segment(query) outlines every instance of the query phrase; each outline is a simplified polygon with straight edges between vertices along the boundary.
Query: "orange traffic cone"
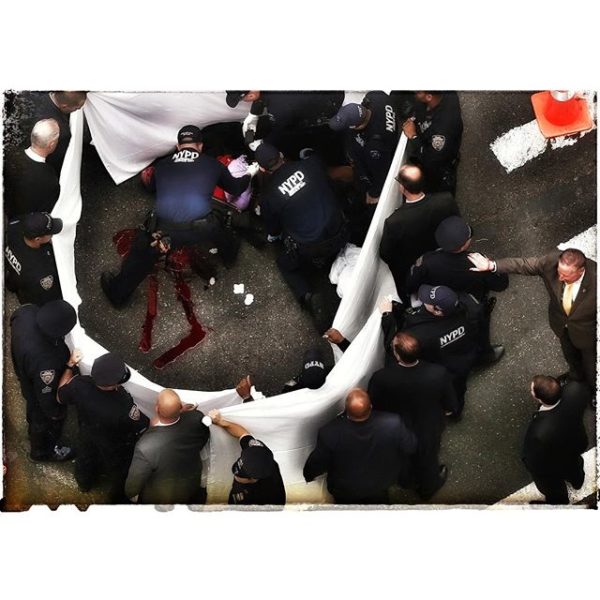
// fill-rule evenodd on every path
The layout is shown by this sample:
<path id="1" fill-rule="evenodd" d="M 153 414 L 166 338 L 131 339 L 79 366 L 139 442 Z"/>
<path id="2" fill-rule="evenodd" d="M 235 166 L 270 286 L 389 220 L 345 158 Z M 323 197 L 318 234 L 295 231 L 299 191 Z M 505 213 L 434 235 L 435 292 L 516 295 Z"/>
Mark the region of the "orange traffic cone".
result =
<path id="1" fill-rule="evenodd" d="M 538 125 L 544 137 L 549 138 L 566 135 L 588 130 L 592 128 L 593 122 L 585 99 L 580 97 L 569 91 L 545 91 L 531 95 L 531 100 Z"/>

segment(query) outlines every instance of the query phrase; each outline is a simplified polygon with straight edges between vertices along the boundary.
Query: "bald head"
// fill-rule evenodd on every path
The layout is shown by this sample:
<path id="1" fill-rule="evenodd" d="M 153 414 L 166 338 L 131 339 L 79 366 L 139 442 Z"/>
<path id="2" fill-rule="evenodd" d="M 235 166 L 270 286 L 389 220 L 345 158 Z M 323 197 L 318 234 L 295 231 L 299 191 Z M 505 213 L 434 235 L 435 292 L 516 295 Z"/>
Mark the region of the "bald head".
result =
<path id="1" fill-rule="evenodd" d="M 408 164 L 401 167 L 398 174 L 397 180 L 402 186 L 406 192 L 413 194 L 419 194 L 423 192 L 423 174 L 421 170 L 418 166 Z"/>
<path id="2" fill-rule="evenodd" d="M 163 389 L 158 396 L 156 406 L 156 411 L 162 423 L 175 422 L 180 416 L 182 409 L 182 404 L 179 396 L 173 389 Z"/>
<path id="3" fill-rule="evenodd" d="M 360 388 L 354 388 L 349 393 L 346 399 L 346 413 L 348 418 L 353 421 L 358 421 L 358 422 L 367 420 L 371 414 L 372 406 L 367 392 Z"/>
<path id="4" fill-rule="evenodd" d="M 44 156 L 51 154 L 55 149 L 58 142 L 60 132 L 58 122 L 54 119 L 44 119 L 35 123 L 30 136 L 32 148 L 38 153 Z"/>

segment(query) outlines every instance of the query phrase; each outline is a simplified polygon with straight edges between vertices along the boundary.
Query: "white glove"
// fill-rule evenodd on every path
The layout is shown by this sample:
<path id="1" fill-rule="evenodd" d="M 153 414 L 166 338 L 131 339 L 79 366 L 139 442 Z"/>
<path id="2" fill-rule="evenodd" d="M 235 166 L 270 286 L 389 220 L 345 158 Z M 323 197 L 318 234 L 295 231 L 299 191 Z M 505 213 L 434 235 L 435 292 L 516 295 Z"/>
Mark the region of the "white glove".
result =
<path id="1" fill-rule="evenodd" d="M 262 144 L 263 140 L 261 138 L 260 140 L 256 140 L 247 145 L 254 153 L 259 146 Z"/>
<path id="2" fill-rule="evenodd" d="M 259 163 L 255 161 L 249 165 L 247 169 L 246 174 L 251 175 L 249 176 L 254 177 L 258 172 L 260 168 Z"/>
<path id="3" fill-rule="evenodd" d="M 244 138 L 248 130 L 253 130 L 251 131 L 256 132 L 257 125 L 259 117 L 258 115 L 249 114 L 243 122 L 242 127 L 242 131 Z"/>

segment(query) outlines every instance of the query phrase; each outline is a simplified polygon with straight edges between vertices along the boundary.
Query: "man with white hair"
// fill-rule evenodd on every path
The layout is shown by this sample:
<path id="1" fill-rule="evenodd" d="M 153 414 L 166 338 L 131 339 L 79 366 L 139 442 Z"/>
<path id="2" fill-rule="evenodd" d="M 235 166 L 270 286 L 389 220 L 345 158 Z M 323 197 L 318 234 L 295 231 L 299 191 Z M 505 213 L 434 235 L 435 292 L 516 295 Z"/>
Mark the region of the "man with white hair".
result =
<path id="1" fill-rule="evenodd" d="M 31 144 L 27 149 L 19 153 L 14 161 L 7 161 L 5 177 L 5 211 L 9 219 L 34 212 L 51 212 L 59 196 L 60 186 L 58 177 L 54 169 L 47 163 L 47 159 L 56 149 L 59 139 L 59 125 L 55 119 L 44 119 L 35 123 L 32 129 L 30 137 Z"/>

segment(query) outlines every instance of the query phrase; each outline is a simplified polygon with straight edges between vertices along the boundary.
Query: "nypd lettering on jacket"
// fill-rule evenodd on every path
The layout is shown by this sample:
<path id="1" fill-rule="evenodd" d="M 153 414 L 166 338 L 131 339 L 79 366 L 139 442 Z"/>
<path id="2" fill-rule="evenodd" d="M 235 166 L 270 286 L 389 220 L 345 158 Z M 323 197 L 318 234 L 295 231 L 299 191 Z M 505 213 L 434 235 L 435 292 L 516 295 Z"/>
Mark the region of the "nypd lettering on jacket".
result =
<path id="1" fill-rule="evenodd" d="M 298 170 L 294 173 L 278 186 L 279 191 L 282 195 L 286 195 L 291 197 L 295 194 L 306 185 L 304 172 Z"/>
<path id="2" fill-rule="evenodd" d="M 396 132 L 396 117 L 395 112 L 390 105 L 385 105 L 385 121 L 386 125 L 385 127 L 387 132 L 394 133 Z"/>
<path id="3" fill-rule="evenodd" d="M 454 330 L 440 337 L 440 348 L 443 348 L 448 345 L 460 339 L 465 336 L 466 332 L 464 326 L 460 326 Z"/>
<path id="4" fill-rule="evenodd" d="M 172 160 L 174 163 L 189 162 L 193 162 L 201 155 L 198 151 L 186 149 L 183 149 L 176 153 L 172 156 Z"/>
<path id="5" fill-rule="evenodd" d="M 5 255 L 6 259 L 11 267 L 15 270 L 17 274 L 21 274 L 22 267 L 21 264 L 8 245 L 5 248 Z"/>

